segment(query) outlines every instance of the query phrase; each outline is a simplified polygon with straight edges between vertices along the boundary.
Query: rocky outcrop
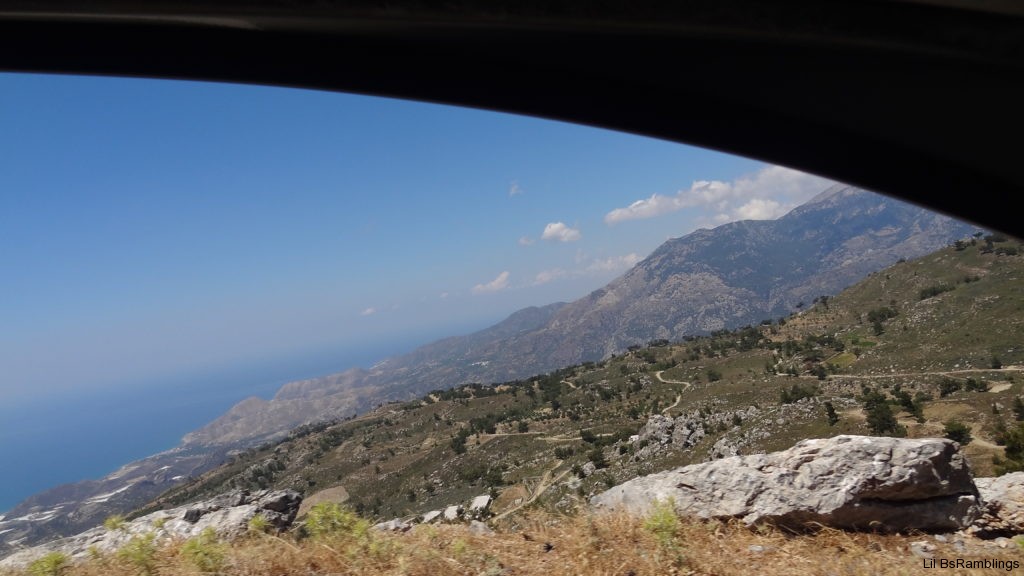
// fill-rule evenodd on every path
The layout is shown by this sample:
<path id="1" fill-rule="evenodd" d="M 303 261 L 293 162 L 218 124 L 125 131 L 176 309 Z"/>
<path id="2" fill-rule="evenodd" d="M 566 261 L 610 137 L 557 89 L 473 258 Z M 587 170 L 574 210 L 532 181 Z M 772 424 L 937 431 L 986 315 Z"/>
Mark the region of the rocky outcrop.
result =
<path id="1" fill-rule="evenodd" d="M 486 518 L 491 515 L 490 508 L 492 501 L 492 496 L 485 494 L 473 498 L 467 505 L 458 504 L 448 506 L 443 509 L 430 511 L 422 515 L 422 523 L 426 524 L 437 521 L 452 522 L 463 522 L 467 520 L 478 520 Z"/>
<path id="2" fill-rule="evenodd" d="M 252 492 L 235 491 L 204 501 L 177 508 L 155 512 L 113 528 L 100 526 L 77 535 L 19 551 L 0 561 L 0 568 L 24 566 L 33 560 L 50 552 L 61 552 L 74 559 L 85 558 L 92 549 L 99 552 L 113 552 L 136 537 L 152 534 L 157 541 L 191 538 L 211 529 L 222 538 L 235 537 L 247 531 L 250 520 L 258 515 L 263 517 L 269 525 L 279 530 L 286 530 L 295 519 L 302 497 L 294 490 Z"/>
<path id="3" fill-rule="evenodd" d="M 716 431 L 736 426 L 736 421 L 745 421 L 759 413 L 758 407 L 751 406 L 742 409 L 709 413 L 705 414 L 695 410 L 674 418 L 658 414 L 652 415 L 631 442 L 637 447 L 636 456 L 637 460 L 648 459 L 664 449 L 670 447 L 681 449 L 691 448 L 703 440 L 707 435 Z M 714 457 L 737 455 L 737 449 L 723 439 L 713 447 Z"/>
<path id="4" fill-rule="evenodd" d="M 705 518 L 738 518 L 749 524 L 766 522 L 801 529 L 813 523 L 847 529 L 931 530 L 955 530 L 967 527 L 982 513 L 978 493 L 957 443 L 944 439 L 905 439 L 857 436 L 839 436 L 831 438 L 806 440 L 783 452 L 730 457 L 634 479 L 594 497 L 590 504 L 599 509 L 619 509 L 645 515 L 657 501 L 672 502 L 678 513 Z"/>
<path id="5" fill-rule="evenodd" d="M 979 478 L 974 481 L 984 503 L 983 514 L 968 531 L 984 537 L 1007 536 L 1024 533 L 1024 472 L 1016 472 L 995 478 Z"/>
<path id="6" fill-rule="evenodd" d="M 230 446 L 223 446 L 201 451 L 195 451 L 178 448 L 127 464 L 102 478 L 58 486 L 32 496 L 4 514 L 5 518 L 0 520 L 0 558 L 16 551 L 18 547 L 34 545 L 60 537 L 79 533 L 101 523 L 109 516 L 126 513 L 146 504 L 173 487 L 223 463 L 230 450 Z"/>

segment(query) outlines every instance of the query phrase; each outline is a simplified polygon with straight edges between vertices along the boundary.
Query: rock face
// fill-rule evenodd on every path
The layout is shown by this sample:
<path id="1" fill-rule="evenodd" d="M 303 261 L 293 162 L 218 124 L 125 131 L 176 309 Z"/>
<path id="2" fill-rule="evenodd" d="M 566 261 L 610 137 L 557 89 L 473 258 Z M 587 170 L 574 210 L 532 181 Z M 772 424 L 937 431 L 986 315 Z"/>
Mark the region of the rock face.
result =
<path id="1" fill-rule="evenodd" d="M 994 478 L 979 478 L 974 481 L 984 502 L 984 513 L 969 530 L 981 536 L 1007 536 L 1015 534 L 1024 533 L 1024 472 L 1017 472 Z"/>
<path id="2" fill-rule="evenodd" d="M 652 457 L 663 449 L 669 446 L 681 449 L 692 448 L 707 436 L 709 430 L 713 430 L 722 425 L 733 425 L 734 417 L 744 421 L 758 414 L 759 409 L 751 405 L 750 407 L 733 411 L 723 411 L 705 415 L 696 410 L 683 414 L 673 419 L 660 414 L 651 415 L 647 422 L 631 442 L 638 447 L 637 454 L 639 458 L 644 459 Z M 737 455 L 737 448 L 731 445 L 724 436 L 712 449 L 712 459 Z"/>
<path id="3" fill-rule="evenodd" d="M 122 527 L 111 530 L 102 526 L 94 528 L 77 535 L 19 551 L 0 561 L 0 568 L 23 566 L 50 552 L 59 551 L 74 559 L 87 557 L 91 548 L 104 553 L 115 551 L 135 537 L 151 534 L 159 541 L 194 537 L 209 529 L 226 539 L 237 536 L 248 530 L 248 523 L 255 515 L 261 515 L 274 527 L 281 531 L 288 528 L 295 519 L 302 497 L 297 492 L 285 490 L 253 492 L 235 491 L 204 501 L 177 508 L 155 512 L 126 523 Z"/>
<path id="4" fill-rule="evenodd" d="M 749 524 L 766 522 L 800 529 L 811 523 L 847 529 L 933 530 L 954 530 L 967 527 L 982 513 L 979 496 L 966 462 L 955 443 L 945 439 L 905 439 L 857 436 L 839 436 L 831 438 L 806 440 L 783 452 L 730 457 L 634 479 L 594 497 L 590 504 L 599 509 L 621 509 L 636 514 L 647 514 L 655 501 L 672 501 L 678 513 L 706 518 L 738 518 Z"/>
<path id="5" fill-rule="evenodd" d="M 21 546 L 32 545 L 81 532 L 95 526 L 111 515 L 125 513 L 144 505 L 172 487 L 221 464 L 232 447 L 226 445 L 201 451 L 176 448 L 125 465 L 102 478 L 58 486 L 32 496 L 4 514 L 5 518 L 0 520 L 0 558 L 14 552 Z"/>

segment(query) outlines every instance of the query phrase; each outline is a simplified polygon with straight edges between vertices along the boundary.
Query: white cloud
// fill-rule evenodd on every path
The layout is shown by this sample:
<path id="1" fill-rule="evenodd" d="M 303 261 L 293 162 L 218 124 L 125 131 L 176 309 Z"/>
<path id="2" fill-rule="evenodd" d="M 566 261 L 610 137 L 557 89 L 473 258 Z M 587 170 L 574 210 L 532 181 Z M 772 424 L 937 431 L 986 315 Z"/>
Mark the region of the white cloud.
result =
<path id="1" fill-rule="evenodd" d="M 518 243 L 521 246 L 528 246 L 533 244 L 534 240 L 526 236 L 522 236 L 524 237 L 519 238 Z"/>
<path id="2" fill-rule="evenodd" d="M 580 229 L 572 228 L 560 221 L 547 224 L 540 238 L 546 240 L 565 242 L 573 242 L 579 240 L 581 237 Z"/>
<path id="3" fill-rule="evenodd" d="M 631 253 L 626 255 L 610 257 L 602 259 L 593 259 L 586 263 L 570 270 L 557 268 L 541 271 L 535 277 L 533 285 L 541 285 L 560 279 L 620 272 L 628 269 L 637 264 L 642 258 L 635 253 Z M 582 264 L 578 259 L 576 264 Z"/>
<path id="4" fill-rule="evenodd" d="M 785 214 L 789 210 L 784 208 L 779 202 L 769 199 L 754 198 L 745 204 L 736 209 L 735 213 L 740 219 L 747 220 L 764 220 L 777 218 Z"/>
<path id="5" fill-rule="evenodd" d="M 509 275 L 509 271 L 503 271 L 493 280 L 489 282 L 475 285 L 472 289 L 472 294 L 480 294 L 500 291 L 506 288 L 508 284 Z"/>
<path id="6" fill-rule="evenodd" d="M 369 307 L 365 309 L 359 314 L 362 316 L 369 316 L 376 313 L 377 309 L 373 307 Z"/>
<path id="7" fill-rule="evenodd" d="M 534 281 L 534 285 L 542 285 L 566 276 L 567 272 L 565 270 L 558 268 L 542 271 L 537 274 Z"/>
<path id="8" fill-rule="evenodd" d="M 523 193 L 523 191 L 520 187 L 517 182 L 513 181 L 510 186 L 508 193 L 509 196 L 511 197 L 519 195 Z"/>
<path id="9" fill-rule="evenodd" d="M 749 176 L 742 177 L 730 182 L 701 180 L 693 182 L 690 188 L 669 196 L 655 194 L 648 198 L 635 201 L 627 207 L 614 209 L 606 214 L 604 221 L 610 225 L 629 220 L 649 218 L 691 207 L 702 208 L 726 215 L 726 221 L 738 219 L 761 219 L 776 218 L 819 193 L 832 184 L 830 180 L 780 166 L 768 166 Z M 716 215 L 713 220 L 720 221 L 721 217 Z"/>
<path id="10" fill-rule="evenodd" d="M 595 260 L 588 265 L 584 270 L 589 273 L 606 272 L 614 272 L 629 269 L 638 263 L 642 259 L 635 253 L 631 253 L 626 255 Z"/>

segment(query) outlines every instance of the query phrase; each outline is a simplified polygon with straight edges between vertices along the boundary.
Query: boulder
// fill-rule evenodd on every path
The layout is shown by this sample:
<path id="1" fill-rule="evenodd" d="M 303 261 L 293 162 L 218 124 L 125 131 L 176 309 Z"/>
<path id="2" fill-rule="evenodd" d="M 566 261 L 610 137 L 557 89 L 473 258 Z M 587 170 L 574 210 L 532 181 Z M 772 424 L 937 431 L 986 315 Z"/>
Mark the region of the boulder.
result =
<path id="1" fill-rule="evenodd" d="M 334 503 L 341 504 L 345 502 L 349 499 L 349 495 L 346 489 L 342 486 L 334 486 L 306 496 L 303 500 L 297 513 L 297 517 L 302 517 L 306 515 L 313 506 L 322 503 Z"/>
<path id="2" fill-rule="evenodd" d="M 654 443 L 667 444 L 671 440 L 674 423 L 673 419 L 667 417 L 659 414 L 656 414 L 649 417 L 648 421 L 641 429 L 639 435 L 639 439 Z"/>
<path id="3" fill-rule="evenodd" d="M 484 494 L 486 495 L 477 496 L 471 501 L 469 509 L 473 512 L 483 512 L 487 510 L 491 502 L 491 496 Z"/>
<path id="4" fill-rule="evenodd" d="M 461 515 L 463 510 L 461 506 L 457 505 L 453 505 L 445 508 L 443 515 L 444 520 L 449 521 L 454 521 L 458 519 Z"/>
<path id="5" fill-rule="evenodd" d="M 491 535 L 495 532 L 488 526 L 484 523 L 478 520 L 472 520 L 469 525 L 468 529 L 470 533 L 475 535 L 482 536 Z"/>
<path id="6" fill-rule="evenodd" d="M 845 529 L 873 529 L 939 531 L 957 530 L 968 526 L 981 514 L 979 495 L 958 444 L 946 439 L 909 439 L 857 436 L 839 436 L 831 438 L 806 440 L 783 452 L 730 457 L 637 478 L 597 495 L 590 501 L 593 507 L 606 510 L 618 509 L 641 515 L 648 513 L 656 501 L 671 502 L 679 513 L 704 518 L 738 518 L 749 524 L 766 522 L 799 529 L 815 523 Z"/>
<path id="7" fill-rule="evenodd" d="M 373 528 L 380 531 L 391 532 L 406 532 L 412 528 L 413 525 L 398 518 L 394 518 L 394 519 L 374 525 Z"/>
<path id="8" fill-rule="evenodd" d="M 968 531 L 984 537 L 995 536 L 1006 536 L 1024 533 L 1024 472 L 1015 472 L 1003 476 L 992 478 L 976 478 L 975 482 L 984 504 L 983 514 Z"/>

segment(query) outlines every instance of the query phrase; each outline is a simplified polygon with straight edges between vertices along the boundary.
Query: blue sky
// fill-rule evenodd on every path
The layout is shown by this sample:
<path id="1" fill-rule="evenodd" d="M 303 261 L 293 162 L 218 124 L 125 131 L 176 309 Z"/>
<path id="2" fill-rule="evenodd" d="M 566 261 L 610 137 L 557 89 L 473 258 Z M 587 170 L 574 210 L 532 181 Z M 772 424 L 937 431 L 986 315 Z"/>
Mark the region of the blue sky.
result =
<path id="1" fill-rule="evenodd" d="M 672 143 L 540 119 L 388 99 L 278 88 L 151 80 L 0 74 L 0 366 L 0 396 L 8 406 L 76 391 L 153 386 L 165 380 L 278 362 L 294 364 L 294 378 L 310 377 L 351 359 L 404 351 L 430 339 L 481 328 L 521 307 L 575 299 L 616 277 L 667 239 L 735 219 L 775 217 L 824 189 L 830 182 L 780 167 Z"/>

